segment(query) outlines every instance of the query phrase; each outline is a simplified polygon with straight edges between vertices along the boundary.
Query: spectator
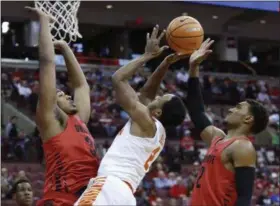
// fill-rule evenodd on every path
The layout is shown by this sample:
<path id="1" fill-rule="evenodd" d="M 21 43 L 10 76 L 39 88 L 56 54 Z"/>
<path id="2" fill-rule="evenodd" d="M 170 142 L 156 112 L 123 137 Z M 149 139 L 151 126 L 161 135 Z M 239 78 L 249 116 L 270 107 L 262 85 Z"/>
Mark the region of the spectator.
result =
<path id="1" fill-rule="evenodd" d="M 14 138 L 18 137 L 17 118 L 18 120 L 17 116 L 13 116 L 9 119 L 11 120 L 7 123 L 5 130 L 5 137 L 10 138 Z"/>
<path id="2" fill-rule="evenodd" d="M 271 198 L 271 203 L 274 205 L 280 205 L 280 200 L 279 187 L 277 187 L 274 189 L 274 193 L 271 195 L 270 200 Z"/>
<path id="3" fill-rule="evenodd" d="M 30 140 L 29 139 L 23 130 L 22 129 L 19 133 L 18 137 L 15 139 L 14 140 L 14 153 L 17 158 L 17 159 L 21 160 L 25 160 L 27 159 L 26 152 L 27 144 Z"/>
<path id="4" fill-rule="evenodd" d="M 39 83 L 40 82 L 36 81 L 33 83 L 32 92 L 30 96 L 29 95 L 29 100 L 31 112 L 35 114 L 37 106 L 38 97 Z"/>
<path id="5" fill-rule="evenodd" d="M 27 179 L 26 174 L 24 170 L 20 170 L 16 176 L 15 178 L 15 182 L 16 182 L 22 179 Z"/>
<path id="6" fill-rule="evenodd" d="M 185 197 L 187 193 L 187 189 L 183 182 L 182 178 L 181 177 L 177 177 L 177 183 L 170 188 L 169 193 L 172 198 L 176 198 L 176 199 L 180 198 Z"/>
<path id="7" fill-rule="evenodd" d="M 211 108 L 209 106 L 206 110 L 206 115 L 211 122 L 212 124 L 214 122 L 215 118 L 216 115 L 213 113 Z"/>
<path id="8" fill-rule="evenodd" d="M 270 103 L 270 98 L 267 93 L 265 88 L 262 88 L 264 89 L 260 89 L 262 90 L 258 93 L 257 100 L 263 103 Z"/>
<path id="9" fill-rule="evenodd" d="M 176 176 L 174 172 L 170 172 L 168 175 L 168 187 L 172 187 L 173 186 L 177 183 Z"/>
<path id="10" fill-rule="evenodd" d="M 28 88 L 27 81 L 25 80 L 22 81 L 16 84 L 17 90 L 18 88 L 19 95 L 24 97 L 26 99 L 29 97 L 32 92 L 30 88 L 29 86 Z"/>
<path id="11" fill-rule="evenodd" d="M 165 174 L 163 170 L 159 170 L 161 171 L 158 171 L 158 177 L 155 177 L 154 180 L 155 185 L 156 189 L 163 189 L 168 188 L 169 184 L 168 186 L 168 179 L 167 179 Z"/>
<path id="12" fill-rule="evenodd" d="M 260 196 L 258 198 L 256 202 L 257 206 L 266 206 L 271 205 L 271 200 L 269 196 L 268 195 L 268 191 L 266 190 L 264 190 Z"/>
<path id="13" fill-rule="evenodd" d="M 2 168 L 1 171 L 1 199 L 5 199 L 7 196 L 12 187 L 11 182 L 11 178 L 8 173 L 8 169 L 6 168 Z"/>
<path id="14" fill-rule="evenodd" d="M 32 206 L 33 204 L 33 192 L 32 187 L 30 183 L 27 179 L 18 179 L 14 184 L 12 190 L 12 194 L 14 195 L 16 202 L 18 206 Z"/>
<path id="15" fill-rule="evenodd" d="M 171 198 L 169 201 L 168 205 L 171 206 L 177 206 L 178 204 L 177 205 L 177 200 L 175 198 Z"/>

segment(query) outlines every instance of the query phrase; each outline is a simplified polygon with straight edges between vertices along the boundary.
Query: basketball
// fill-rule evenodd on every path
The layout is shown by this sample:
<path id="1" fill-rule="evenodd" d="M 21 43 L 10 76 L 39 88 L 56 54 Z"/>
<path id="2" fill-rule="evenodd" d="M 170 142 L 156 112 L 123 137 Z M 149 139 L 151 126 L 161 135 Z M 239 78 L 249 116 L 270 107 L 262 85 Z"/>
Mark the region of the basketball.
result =
<path id="1" fill-rule="evenodd" d="M 199 49 L 203 41 L 204 37 L 204 32 L 202 27 L 198 20 L 192 17 L 188 16 L 181 16 L 172 20 L 168 26 L 166 32 L 166 38 L 169 45 L 171 49 L 175 50 L 178 53 L 187 54 L 191 54 L 194 50 Z"/>

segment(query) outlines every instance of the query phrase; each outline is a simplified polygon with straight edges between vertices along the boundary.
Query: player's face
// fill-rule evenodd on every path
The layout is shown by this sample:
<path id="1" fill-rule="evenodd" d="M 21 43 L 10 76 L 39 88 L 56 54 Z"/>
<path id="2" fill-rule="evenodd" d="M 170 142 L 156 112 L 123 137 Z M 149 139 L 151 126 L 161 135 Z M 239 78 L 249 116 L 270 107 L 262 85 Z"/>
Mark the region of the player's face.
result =
<path id="1" fill-rule="evenodd" d="M 22 205 L 31 206 L 33 201 L 33 193 L 31 185 L 27 182 L 22 182 L 24 183 L 20 183 L 17 185 L 16 198 L 16 202 L 19 204 L 17 205 Z"/>
<path id="2" fill-rule="evenodd" d="M 73 114 L 77 113 L 77 108 L 74 102 L 70 96 L 65 94 L 63 91 L 57 91 L 57 104 L 61 110 L 63 110 L 65 113 L 70 115 Z"/>
<path id="3" fill-rule="evenodd" d="M 231 126 L 237 127 L 243 124 L 251 124 L 253 121 L 253 117 L 250 113 L 250 105 L 245 101 L 238 104 L 233 108 L 229 109 L 229 113 L 228 114 L 225 118 L 225 121 L 229 127 L 233 127 Z"/>
<path id="4" fill-rule="evenodd" d="M 164 104 L 172 99 L 173 96 L 174 98 L 174 95 L 172 94 L 166 94 L 162 96 L 156 96 L 156 97 L 152 102 L 148 104 L 148 107 L 154 116 L 158 117 L 160 116 L 162 112 L 161 110 Z"/>

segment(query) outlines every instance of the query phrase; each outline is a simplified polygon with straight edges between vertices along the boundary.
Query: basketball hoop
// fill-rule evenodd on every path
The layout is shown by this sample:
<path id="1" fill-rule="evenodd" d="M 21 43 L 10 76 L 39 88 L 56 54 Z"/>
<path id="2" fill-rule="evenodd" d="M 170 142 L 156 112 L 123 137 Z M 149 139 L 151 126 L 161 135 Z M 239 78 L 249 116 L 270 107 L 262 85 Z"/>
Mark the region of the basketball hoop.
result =
<path id="1" fill-rule="evenodd" d="M 52 36 L 53 36 L 53 40 L 62 40 L 62 39 L 68 42 L 68 43 L 76 41 L 77 37 L 82 38 L 82 36 L 79 32 L 77 14 L 80 4 L 80 0 L 72 1 L 71 0 L 65 1 L 56 0 L 54 1 L 34 1 L 35 3 L 35 7 L 52 16 L 55 20 L 54 22 L 50 24 Z"/>

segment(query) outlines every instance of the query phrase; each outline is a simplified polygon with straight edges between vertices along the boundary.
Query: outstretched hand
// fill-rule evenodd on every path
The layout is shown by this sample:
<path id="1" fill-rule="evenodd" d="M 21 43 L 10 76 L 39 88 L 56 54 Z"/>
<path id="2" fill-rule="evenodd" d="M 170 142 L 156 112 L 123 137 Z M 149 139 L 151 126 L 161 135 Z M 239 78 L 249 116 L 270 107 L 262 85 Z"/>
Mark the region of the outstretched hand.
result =
<path id="1" fill-rule="evenodd" d="M 40 9 L 26 6 L 25 9 L 32 13 L 36 14 L 38 18 L 45 18 L 49 20 L 51 22 L 55 21 L 55 18 L 52 16 L 47 14 L 41 10 Z"/>
<path id="2" fill-rule="evenodd" d="M 173 64 L 180 60 L 185 58 L 189 56 L 188 54 L 180 54 L 175 53 L 168 55 L 165 59 L 165 61 L 169 64 Z"/>
<path id="3" fill-rule="evenodd" d="M 197 66 L 208 57 L 208 55 L 212 53 L 212 50 L 209 49 L 214 42 L 214 40 L 211 40 L 209 37 L 208 39 L 204 41 L 199 49 L 192 53 L 192 55 L 190 57 L 189 63 L 191 67 L 195 67 Z"/>
<path id="4" fill-rule="evenodd" d="M 164 36 L 166 32 L 164 29 L 158 37 L 159 27 L 157 24 L 153 29 L 151 36 L 150 35 L 148 32 L 146 38 L 145 55 L 147 55 L 153 57 L 157 57 L 159 55 L 165 50 L 169 48 L 170 47 L 166 46 L 160 47 L 159 45 L 161 40 Z"/>

